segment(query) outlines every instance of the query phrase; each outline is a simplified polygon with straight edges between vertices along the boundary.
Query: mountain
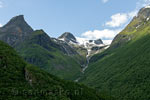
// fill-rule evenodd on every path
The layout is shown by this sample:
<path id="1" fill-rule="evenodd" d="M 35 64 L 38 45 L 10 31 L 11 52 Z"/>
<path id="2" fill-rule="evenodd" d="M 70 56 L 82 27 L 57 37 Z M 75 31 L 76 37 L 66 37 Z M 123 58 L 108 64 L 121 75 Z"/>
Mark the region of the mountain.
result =
<path id="1" fill-rule="evenodd" d="M 92 56 L 97 53 L 99 53 L 106 49 L 108 46 L 109 45 L 105 45 L 101 39 L 93 40 L 89 40 L 82 38 L 84 39 L 80 38 L 76 38 L 73 34 L 69 32 L 67 32 L 63 33 L 59 38 L 58 36 L 58 40 L 61 40 L 65 42 L 72 47 L 81 55 L 84 57 L 88 56 Z"/>
<path id="2" fill-rule="evenodd" d="M 76 39 L 73 34 L 69 32 L 67 32 L 63 33 L 60 37 L 57 38 L 60 40 L 62 40 L 68 43 L 70 42 L 75 43 L 77 43 Z"/>
<path id="3" fill-rule="evenodd" d="M 15 50 L 6 44 L 0 41 L 0 88 L 0 99 L 3 100 L 50 100 L 106 100 L 101 94 L 93 89 L 86 87 L 86 86 L 71 82 L 62 80 L 44 71 L 33 65 L 31 65 L 25 62 L 22 58 L 18 56 Z"/>
<path id="4" fill-rule="evenodd" d="M 106 50 L 109 46 L 104 44 L 102 40 L 101 39 L 93 40 L 89 40 L 82 38 L 76 38 L 73 34 L 69 32 L 66 32 L 63 34 L 59 37 L 58 36 L 58 40 L 59 40 L 66 43 L 76 51 L 77 51 L 80 56 L 82 56 L 82 59 L 84 59 L 85 63 L 82 63 L 81 66 L 82 70 L 81 70 L 82 72 L 75 81 L 78 82 L 79 79 L 83 76 L 85 71 L 88 67 L 89 63 L 89 61 L 93 55 L 100 53 Z"/>
<path id="5" fill-rule="evenodd" d="M 126 28 L 115 37 L 112 43 L 109 48 L 100 54 L 97 54 L 93 56 L 90 60 L 89 66 L 86 70 L 84 74 L 86 74 L 80 80 L 80 82 L 97 89 L 104 93 L 106 92 L 111 94 L 111 96 L 115 97 L 116 100 L 149 100 L 150 96 L 150 75 L 149 77 L 150 71 L 150 26 L 150 19 L 149 21 L 150 15 L 150 7 L 144 7 L 139 11 L 138 15 L 134 17 L 132 21 L 128 24 Z"/>
<path id="6" fill-rule="evenodd" d="M 107 49 L 108 45 L 105 45 L 101 39 L 96 39 L 98 40 L 81 40 L 83 41 L 77 40 L 80 41 L 79 44 L 81 46 L 87 49 L 88 53 L 87 51 L 87 56 L 90 57 L 91 57 L 96 54 L 99 53 L 100 53 L 106 49 Z"/>
<path id="7" fill-rule="evenodd" d="M 98 45 L 100 44 L 104 44 L 102 40 L 100 39 L 96 39 L 98 40 L 94 40 L 94 43 Z"/>
<path id="8" fill-rule="evenodd" d="M 33 64 L 40 67 L 41 69 L 45 70 L 50 73 L 64 79 L 71 80 L 73 80 L 81 74 L 81 65 L 85 63 L 85 61 L 82 56 L 81 56 L 71 47 L 66 43 L 57 39 L 52 38 L 47 35 L 43 30 L 34 30 L 28 25 L 23 16 L 24 15 L 20 15 L 13 18 L 5 25 L 1 28 L 0 29 L 0 40 L 1 40 L 7 43 L 11 46 L 14 47 L 21 57 L 23 57 L 28 63 Z"/>
<path id="9" fill-rule="evenodd" d="M 150 13 L 150 9 L 149 6 L 147 6 L 141 9 L 140 10 L 137 16 L 133 18 L 132 22 L 119 34 L 116 36 L 111 45 L 111 48 L 115 47 L 115 48 L 129 41 L 135 37 L 135 36 L 139 35 L 138 33 L 137 35 L 131 34 L 138 30 L 142 28 L 140 27 L 144 25 L 148 22 L 146 21 L 149 21 L 150 16 L 149 11 Z"/>
<path id="10" fill-rule="evenodd" d="M 17 45 L 18 42 L 24 41 L 26 37 L 30 35 L 31 32 L 32 34 L 33 30 L 29 25 L 28 25 L 24 19 L 24 16 L 22 15 L 18 15 L 20 16 L 13 17 L 7 24 L 0 28 L 0 40 L 2 40 L 6 42 L 10 45 L 14 47 L 16 45 Z"/>

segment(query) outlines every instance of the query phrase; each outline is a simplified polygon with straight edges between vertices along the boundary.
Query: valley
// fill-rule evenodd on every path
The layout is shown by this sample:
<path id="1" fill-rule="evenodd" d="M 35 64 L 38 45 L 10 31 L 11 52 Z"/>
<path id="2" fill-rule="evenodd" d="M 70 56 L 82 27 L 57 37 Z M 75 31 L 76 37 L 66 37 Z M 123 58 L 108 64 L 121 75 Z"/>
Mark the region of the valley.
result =
<path id="1" fill-rule="evenodd" d="M 23 15 L 19 15 L 14 17 L 4 25 L 0 29 L 0 81 L 0 100 L 27 100 L 29 97 L 32 100 L 149 100 L 150 98 L 150 54 L 150 6 L 146 6 L 141 8 L 137 15 L 133 18 L 129 24 L 118 34 L 115 37 L 110 45 L 105 44 L 102 39 L 85 39 L 74 36 L 75 35 L 67 31 L 58 37 L 52 37 L 42 29 L 34 30 L 26 21 Z M 42 90 L 47 94 L 40 94 L 36 95 L 30 94 L 20 94 L 14 95 L 14 90 L 19 91 L 23 91 L 23 90 L 35 92 L 35 90 Z M 67 94 L 66 91 L 70 91 Z M 57 93 L 61 91 L 61 94 Z M 76 94 L 77 91 L 80 94 Z"/>

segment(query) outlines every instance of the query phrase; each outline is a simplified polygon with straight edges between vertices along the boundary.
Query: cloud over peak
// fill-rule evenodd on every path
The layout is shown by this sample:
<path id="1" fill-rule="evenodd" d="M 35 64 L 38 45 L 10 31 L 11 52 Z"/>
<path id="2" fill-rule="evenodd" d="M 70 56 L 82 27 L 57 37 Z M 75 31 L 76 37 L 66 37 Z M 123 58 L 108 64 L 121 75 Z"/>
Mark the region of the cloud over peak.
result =
<path id="1" fill-rule="evenodd" d="M 111 21 L 106 22 L 106 24 L 104 25 L 111 27 L 118 27 L 122 25 L 127 22 L 128 18 L 127 14 L 122 13 L 124 14 L 118 13 L 111 16 Z"/>
<path id="2" fill-rule="evenodd" d="M 128 13 L 118 13 L 111 16 L 111 21 L 106 22 L 105 25 L 105 26 L 114 27 L 112 28 L 116 27 L 120 27 L 125 24 L 130 20 L 128 19 L 134 18 L 132 17 L 136 16 L 137 12 L 136 10 Z"/>
<path id="3" fill-rule="evenodd" d="M 90 39 L 100 39 L 98 38 L 105 39 L 113 39 L 115 35 L 119 33 L 121 30 L 122 29 L 113 30 L 107 29 L 103 29 L 105 30 L 100 30 L 88 31 L 82 34 L 83 37 Z"/>

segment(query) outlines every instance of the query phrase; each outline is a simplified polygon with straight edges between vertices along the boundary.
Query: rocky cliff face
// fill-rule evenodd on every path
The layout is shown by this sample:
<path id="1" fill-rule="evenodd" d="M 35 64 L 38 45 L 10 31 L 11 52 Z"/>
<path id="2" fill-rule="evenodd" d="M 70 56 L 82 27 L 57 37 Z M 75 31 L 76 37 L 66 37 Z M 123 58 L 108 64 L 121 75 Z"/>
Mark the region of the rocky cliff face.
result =
<path id="1" fill-rule="evenodd" d="M 150 6 L 147 6 L 141 9 L 140 10 L 137 17 L 138 18 L 142 20 L 143 18 L 145 20 L 146 19 L 147 21 L 150 16 Z"/>
<path id="2" fill-rule="evenodd" d="M 57 38 L 60 40 L 62 40 L 68 43 L 71 43 L 69 42 L 73 43 L 77 43 L 76 39 L 73 34 L 69 32 L 67 32 L 63 33 L 60 37 Z"/>
<path id="3" fill-rule="evenodd" d="M 58 47 L 61 51 L 67 55 L 71 55 L 70 56 L 78 54 L 76 50 L 74 50 L 74 48 L 69 45 L 65 42 L 55 38 L 51 38 L 54 43 L 58 45 Z"/>
<path id="4" fill-rule="evenodd" d="M 11 19 L 7 24 L 0 28 L 0 40 L 2 40 L 12 46 L 14 46 L 19 42 L 24 41 L 26 37 L 30 35 L 33 31 L 33 29 L 28 25 L 24 19 L 23 15 L 18 15 L 20 16 L 17 16 Z"/>
<path id="5" fill-rule="evenodd" d="M 55 38 L 52 38 L 47 35 L 48 34 L 43 31 L 45 30 L 37 30 L 35 31 L 34 31 L 28 39 L 30 40 L 30 43 L 34 43 L 39 45 L 48 50 L 49 51 L 53 50 L 51 49 L 52 47 L 55 48 L 59 49 L 60 51 L 69 56 L 79 54 L 65 42 L 59 40 Z"/>
<path id="6" fill-rule="evenodd" d="M 87 42 L 92 43 L 98 45 L 103 44 L 103 41 L 100 39 L 96 39 L 98 40 L 90 40 Z"/>

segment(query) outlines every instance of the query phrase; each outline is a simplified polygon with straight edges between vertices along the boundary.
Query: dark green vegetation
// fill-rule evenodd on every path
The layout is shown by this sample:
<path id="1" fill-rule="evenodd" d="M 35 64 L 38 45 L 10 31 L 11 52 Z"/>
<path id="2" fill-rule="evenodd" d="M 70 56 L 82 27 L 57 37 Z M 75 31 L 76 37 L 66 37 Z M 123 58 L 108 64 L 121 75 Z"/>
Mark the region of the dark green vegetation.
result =
<path id="1" fill-rule="evenodd" d="M 15 17 L 3 27 L 0 30 L 0 40 L 4 41 L 17 50 L 17 51 L 21 57 L 19 57 L 13 49 L 0 41 L 0 81 L 0 93 L 1 97 L 0 99 L 5 100 L 5 99 L 9 100 L 16 99 L 14 100 L 26 99 L 30 98 L 34 100 L 40 99 L 57 100 L 101 100 L 101 97 L 112 99 L 109 96 L 113 97 L 116 100 L 150 100 L 150 34 L 150 8 L 142 8 L 138 14 L 131 22 L 121 33 L 117 35 L 108 49 L 102 52 L 91 57 L 88 67 L 85 72 L 81 74 L 81 67 L 86 64 L 86 60 L 87 50 L 81 47 L 68 45 L 66 42 L 53 38 L 49 37 L 43 30 L 39 30 L 35 31 L 25 22 L 23 16 L 19 16 Z M 59 79 L 53 75 L 69 80 L 79 79 L 79 82 L 83 83 L 100 91 L 101 95 L 98 92 L 83 85 Z M 71 38 L 72 42 L 76 42 L 75 37 L 69 33 L 66 33 L 62 36 L 66 36 L 65 34 L 70 34 L 66 39 L 69 43 Z M 26 61 L 39 67 L 27 64 Z M 21 59 L 24 57 L 25 61 Z M 104 95 L 108 93 L 108 96 Z"/>
<path id="2" fill-rule="evenodd" d="M 66 43 L 53 38 L 50 38 L 43 30 L 39 30 L 35 31 L 27 24 L 22 15 L 12 18 L 6 25 L 5 25 L 1 28 L 0 29 L 0 40 L 1 40 L 7 43 L 11 46 L 16 49 L 20 56 L 24 58 L 27 62 L 35 65 L 40 67 L 40 68 L 45 70 L 50 73 L 64 79 L 71 80 L 73 80 L 81 74 L 81 65 L 85 63 L 86 60 L 81 56 L 72 48 Z"/>
<path id="3" fill-rule="evenodd" d="M 83 77 L 81 82 L 100 90 L 102 92 L 106 92 L 111 94 L 117 100 L 150 100 L 150 23 L 149 19 L 150 15 L 150 8 L 142 8 L 138 14 L 138 16 L 134 18 L 130 24 L 119 34 L 116 36 L 111 45 L 110 48 L 100 54 L 98 54 L 92 57 L 90 61 L 90 64 L 88 68 L 85 73 L 85 76 Z"/>
<path id="4" fill-rule="evenodd" d="M 29 41 L 26 41 L 17 45 L 16 49 L 23 58 L 28 62 L 32 64 L 36 65 L 45 70 L 48 72 L 52 73 L 51 74 L 59 76 L 61 78 L 63 78 L 69 80 L 73 80 L 80 75 L 81 71 L 81 69 L 82 57 L 75 52 L 77 51 L 75 51 L 66 44 L 61 44 L 65 47 L 60 46 L 60 44 L 55 43 L 44 31 L 40 30 L 36 31 L 34 31 L 30 36 L 28 40 Z"/>
<path id="5" fill-rule="evenodd" d="M 39 68 L 32 65 L 26 63 L 22 58 L 18 56 L 14 50 L 6 44 L 0 41 L 0 100 L 47 100 L 105 100 L 103 99 L 102 99 L 98 92 L 83 85 L 79 85 L 79 84 L 67 81 L 62 80 L 44 71 L 43 71 Z"/>

